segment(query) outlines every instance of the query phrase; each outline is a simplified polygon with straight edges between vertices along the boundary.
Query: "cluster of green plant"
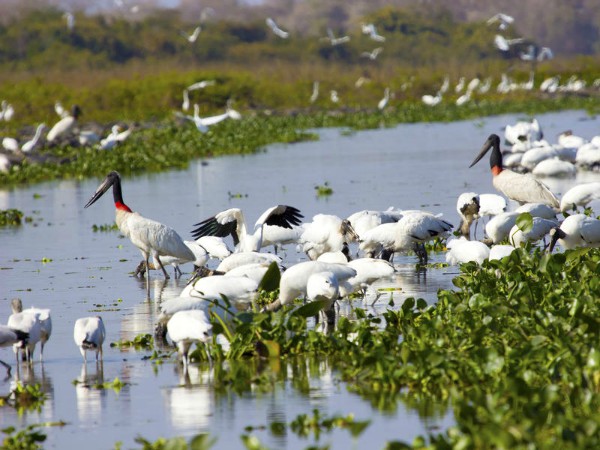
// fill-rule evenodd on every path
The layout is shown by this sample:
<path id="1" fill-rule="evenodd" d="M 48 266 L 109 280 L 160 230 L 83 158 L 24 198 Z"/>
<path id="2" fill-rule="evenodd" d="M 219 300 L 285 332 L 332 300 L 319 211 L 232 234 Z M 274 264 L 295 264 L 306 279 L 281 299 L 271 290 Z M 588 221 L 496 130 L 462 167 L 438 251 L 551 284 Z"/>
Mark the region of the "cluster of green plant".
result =
<path id="1" fill-rule="evenodd" d="M 154 347 L 154 339 L 152 335 L 148 333 L 135 336 L 133 340 L 121 340 L 116 342 L 112 342 L 110 345 L 111 348 L 118 347 L 116 348 L 123 349 L 132 348 L 136 350 L 152 350 Z"/>
<path id="2" fill-rule="evenodd" d="M 15 427 L 8 427 L 1 430 L 5 436 L 2 440 L 2 448 L 6 450 L 37 450 L 43 448 L 41 443 L 45 441 L 47 437 L 45 434 L 38 430 L 41 425 L 33 424 L 22 430 L 17 431 Z"/>
<path id="3" fill-rule="evenodd" d="M 107 232 L 118 231 L 118 227 L 115 222 L 111 224 L 105 224 L 99 225 L 93 224 L 92 227 L 92 231 L 95 232 Z"/>
<path id="4" fill-rule="evenodd" d="M 333 189 L 330 187 L 328 182 L 327 181 L 322 184 L 324 185 L 319 185 L 315 186 L 315 190 L 317 195 L 317 197 L 327 197 L 333 194 Z"/>
<path id="5" fill-rule="evenodd" d="M 7 405 L 14 407 L 20 414 L 27 410 L 35 410 L 39 411 L 44 403 L 47 395 L 41 390 L 41 386 L 38 384 L 22 384 L 21 382 L 17 382 L 14 388 L 13 387 L 8 395 L 0 398 L 0 406 Z"/>
<path id="6" fill-rule="evenodd" d="M 19 210 L 15 209 L 8 209 L 6 210 L 0 210 L 0 226 L 16 226 L 21 225 L 24 213 Z"/>
<path id="7" fill-rule="evenodd" d="M 196 435 L 188 442 L 185 438 L 177 437 L 168 439 L 164 438 L 160 438 L 153 442 L 146 439 L 140 436 L 135 439 L 135 442 L 142 445 L 142 450 L 209 450 L 215 443 L 217 439 L 211 438 L 209 434 L 204 433 Z"/>

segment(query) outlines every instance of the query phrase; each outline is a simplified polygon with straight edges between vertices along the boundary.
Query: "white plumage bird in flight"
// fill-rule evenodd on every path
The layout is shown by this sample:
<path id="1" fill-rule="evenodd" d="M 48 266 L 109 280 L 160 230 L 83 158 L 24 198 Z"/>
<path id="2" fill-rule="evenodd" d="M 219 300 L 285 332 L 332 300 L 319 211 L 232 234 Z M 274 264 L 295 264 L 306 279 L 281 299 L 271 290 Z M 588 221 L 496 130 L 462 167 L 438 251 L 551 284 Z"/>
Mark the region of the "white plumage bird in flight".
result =
<path id="1" fill-rule="evenodd" d="M 289 33 L 281 29 L 271 17 L 268 17 L 265 21 L 267 25 L 275 35 L 281 38 L 286 39 L 289 37 Z"/>

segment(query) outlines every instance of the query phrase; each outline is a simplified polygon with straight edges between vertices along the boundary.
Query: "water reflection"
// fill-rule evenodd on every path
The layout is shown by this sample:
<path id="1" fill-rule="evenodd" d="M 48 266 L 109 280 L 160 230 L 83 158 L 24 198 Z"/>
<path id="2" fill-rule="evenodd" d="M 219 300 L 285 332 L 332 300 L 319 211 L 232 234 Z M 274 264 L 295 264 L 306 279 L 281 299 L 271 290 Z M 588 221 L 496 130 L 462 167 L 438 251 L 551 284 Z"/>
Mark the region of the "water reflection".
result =
<path id="1" fill-rule="evenodd" d="M 202 370 L 197 366 L 191 364 L 185 372 L 178 364 L 177 369 L 180 385 L 178 386 L 162 388 L 161 391 L 166 409 L 169 413 L 169 417 L 173 428 L 182 432 L 186 432 L 192 429 L 197 431 L 195 432 L 209 431 L 210 422 L 214 409 L 214 396 L 212 388 L 209 382 L 210 378 L 210 370 Z"/>
<path id="2" fill-rule="evenodd" d="M 39 411 L 29 411 L 27 414 L 34 416 L 41 421 L 49 421 L 53 420 L 55 410 L 54 393 L 54 386 L 51 378 L 46 372 L 44 368 L 44 364 L 31 364 L 23 363 L 16 366 L 14 371 L 12 380 L 10 382 L 10 391 L 16 389 L 18 384 L 25 386 L 30 385 L 39 385 L 40 389 L 46 396 L 44 401 Z"/>
<path id="3" fill-rule="evenodd" d="M 81 367 L 80 374 L 77 378 L 77 383 L 75 387 L 76 393 L 78 418 L 83 427 L 96 427 L 101 421 L 102 414 L 107 405 L 107 390 L 101 387 L 104 383 L 104 370 L 102 361 L 97 361 L 93 370 L 88 370 L 88 365 L 84 362 Z M 89 365 L 93 367 L 94 363 Z"/>

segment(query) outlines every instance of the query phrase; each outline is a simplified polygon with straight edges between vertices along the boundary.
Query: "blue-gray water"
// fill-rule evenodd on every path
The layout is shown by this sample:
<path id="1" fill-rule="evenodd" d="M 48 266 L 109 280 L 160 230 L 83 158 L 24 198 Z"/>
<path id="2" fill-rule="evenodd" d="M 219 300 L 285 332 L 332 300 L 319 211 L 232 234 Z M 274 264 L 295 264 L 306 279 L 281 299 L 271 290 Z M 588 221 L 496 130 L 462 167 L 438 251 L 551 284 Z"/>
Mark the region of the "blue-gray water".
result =
<path id="1" fill-rule="evenodd" d="M 411 441 L 417 435 L 440 431 L 453 424 L 452 413 L 424 417 L 400 403 L 394 412 L 380 412 L 367 401 L 347 391 L 345 384 L 337 380 L 335 368 L 323 363 L 318 375 L 311 378 L 308 394 L 296 390 L 290 382 L 278 384 L 272 392 L 262 393 L 258 389 L 247 394 L 217 394 L 211 387 L 210 374 L 191 370 L 188 387 L 173 359 L 158 367 L 141 359 L 143 353 L 113 349 L 106 345 L 102 370 L 89 361 L 86 374 L 71 334 L 76 318 L 101 313 L 107 327 L 107 342 L 130 339 L 141 333 L 152 332 L 160 301 L 178 295 L 186 281 L 172 279 L 165 283 L 159 273 L 152 273 L 150 300 L 146 298 L 145 284 L 129 275 L 141 259 L 139 251 L 116 233 L 94 233 L 91 225 L 114 223 L 114 208 L 109 194 L 88 209 L 82 209 L 101 180 L 88 180 L 83 182 L 65 181 L 0 192 L 0 209 L 17 208 L 34 220 L 20 227 L 0 229 L 0 322 L 5 323 L 12 297 L 21 297 L 25 306 L 51 307 L 55 331 L 46 347 L 44 365 L 36 361 L 31 371 L 23 366 L 21 376 L 24 381 L 41 383 L 49 397 L 40 412 L 24 412 L 20 417 L 12 407 L 0 408 L 0 420 L 3 426 L 64 420 L 67 426 L 47 428 L 46 448 L 111 448 L 119 440 L 125 449 L 135 447 L 134 438 L 139 435 L 151 440 L 161 437 L 188 436 L 205 431 L 217 438 L 216 448 L 242 448 L 240 437 L 247 425 L 267 425 L 274 420 L 289 422 L 299 414 L 310 414 L 315 407 L 324 415 L 353 413 L 357 420 L 372 419 L 372 423 L 355 443 L 345 429 L 322 435 L 318 444 L 331 444 L 333 448 L 381 448 L 389 439 Z M 123 179 L 124 201 L 135 211 L 171 226 L 187 239 L 193 224 L 226 208 L 241 207 L 251 224 L 269 206 L 282 203 L 299 207 L 307 219 L 320 212 L 345 217 L 361 209 L 416 208 L 443 214 L 445 219 L 457 225 L 456 197 L 464 191 L 493 192 L 487 159 L 468 170 L 468 166 L 488 135 L 523 116 L 512 115 L 446 124 L 415 124 L 349 134 L 336 130 L 321 130 L 321 141 L 273 147 L 253 156 L 234 156 L 208 160 L 207 166 L 194 161 L 188 169 Z M 437 289 L 450 287 L 456 268 L 428 269 L 426 275 L 414 271 L 414 256 L 397 259 L 399 274 L 391 283 L 402 289 L 394 293 L 395 299 L 416 296 L 435 302 Z M 598 121 L 580 112 L 562 112 L 538 117 L 550 142 L 566 128 L 589 139 L 600 131 Z M 253 433 L 270 448 L 299 448 L 314 443 L 291 434 L 277 437 L 262 429 Z M 86 389 L 71 382 L 86 377 L 91 381 L 120 379 L 128 384 L 121 391 Z M 544 180 L 559 195 L 575 183 L 599 180 L 597 173 L 579 173 L 576 179 Z M 314 187 L 327 181 L 335 193 L 328 198 L 317 198 Z M 290 245 L 285 256 L 288 264 L 306 259 Z M 16 378 L 0 381 L 0 395 L 6 395 Z M 11 349 L 0 349 L 0 359 L 15 363 Z M 387 299 L 373 306 L 376 312 L 386 308 Z"/>

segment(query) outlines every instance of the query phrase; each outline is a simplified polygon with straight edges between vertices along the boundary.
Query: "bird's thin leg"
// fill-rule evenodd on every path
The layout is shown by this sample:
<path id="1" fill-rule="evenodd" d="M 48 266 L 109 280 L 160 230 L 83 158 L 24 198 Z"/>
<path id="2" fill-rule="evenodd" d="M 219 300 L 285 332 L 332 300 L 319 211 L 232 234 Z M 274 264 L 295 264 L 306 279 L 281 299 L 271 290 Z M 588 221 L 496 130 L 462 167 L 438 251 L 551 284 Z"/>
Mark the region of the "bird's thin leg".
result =
<path id="1" fill-rule="evenodd" d="M 165 279 L 170 279 L 170 278 L 160 259 L 160 258 L 157 254 L 156 259 L 158 262 L 161 269 L 162 270 L 165 277 Z"/>
<path id="2" fill-rule="evenodd" d="M 10 365 L 5 362 L 1 360 L 0 359 L 0 364 L 2 364 L 7 370 L 7 377 L 10 377 L 11 375 L 11 369 L 12 369 Z"/>
<path id="3" fill-rule="evenodd" d="M 478 220 L 476 220 L 475 223 L 473 237 L 474 240 L 477 240 L 476 236 L 477 234 L 477 230 Z"/>

